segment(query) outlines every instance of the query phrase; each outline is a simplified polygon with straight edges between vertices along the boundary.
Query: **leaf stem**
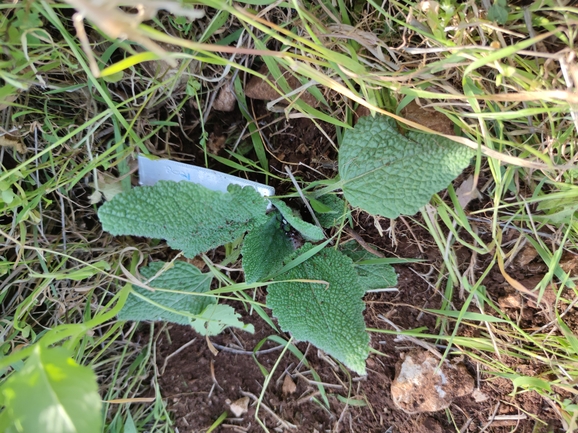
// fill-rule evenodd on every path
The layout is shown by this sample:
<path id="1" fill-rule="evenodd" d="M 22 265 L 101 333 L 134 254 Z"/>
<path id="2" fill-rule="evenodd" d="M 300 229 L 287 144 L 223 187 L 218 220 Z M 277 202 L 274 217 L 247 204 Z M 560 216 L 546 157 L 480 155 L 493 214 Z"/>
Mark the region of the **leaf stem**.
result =
<path id="1" fill-rule="evenodd" d="M 285 165 L 285 170 L 288 174 L 298 193 L 311 215 L 315 223 L 323 232 L 324 237 L 327 239 L 327 236 L 324 231 L 308 200 L 305 197 L 301 189 L 291 171 L 290 167 Z"/>

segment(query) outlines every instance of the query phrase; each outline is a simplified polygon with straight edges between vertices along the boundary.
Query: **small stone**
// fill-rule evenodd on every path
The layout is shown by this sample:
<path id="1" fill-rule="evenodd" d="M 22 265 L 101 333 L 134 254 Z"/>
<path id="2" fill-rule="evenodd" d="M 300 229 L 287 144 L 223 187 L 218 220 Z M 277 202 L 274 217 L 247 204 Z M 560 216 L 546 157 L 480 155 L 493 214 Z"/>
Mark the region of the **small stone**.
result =
<path id="1" fill-rule="evenodd" d="M 371 114 L 371 110 L 363 105 L 359 105 L 355 111 L 354 112 L 354 116 L 353 120 L 355 125 L 359 119 L 359 118 L 372 115 Z"/>
<path id="2" fill-rule="evenodd" d="M 489 399 L 488 395 L 484 393 L 478 388 L 476 388 L 472 393 L 472 398 L 473 396 L 475 402 L 480 403 L 488 400 Z"/>
<path id="3" fill-rule="evenodd" d="M 571 277 L 574 277 L 578 275 L 578 254 L 570 252 L 564 252 L 562 257 L 560 261 L 560 266 L 564 272 L 570 273 Z"/>
<path id="4" fill-rule="evenodd" d="M 292 379 L 290 375 L 287 374 L 284 379 L 282 387 L 282 390 L 283 394 L 287 395 L 288 394 L 292 394 L 296 391 L 297 387 L 295 383 Z"/>
<path id="5" fill-rule="evenodd" d="M 442 134 L 450 135 L 454 135 L 454 123 L 444 114 L 430 107 L 428 108 L 423 107 L 414 101 L 412 101 L 407 106 L 402 109 L 401 115 L 405 118 Z"/>
<path id="6" fill-rule="evenodd" d="M 230 112 L 234 110 L 236 106 L 237 101 L 234 93 L 229 82 L 223 86 L 221 88 L 213 104 L 213 109 L 218 110 L 216 111 Z"/>
<path id="7" fill-rule="evenodd" d="M 440 360 L 428 351 L 413 351 L 406 354 L 404 361 L 397 364 L 397 375 L 391 386 L 391 392 L 392 398 L 397 407 L 409 414 L 438 411 L 447 408 L 455 398 L 470 394 L 474 388 L 474 381 L 463 364 L 453 365 L 446 360 L 440 365 Z"/>
<path id="8" fill-rule="evenodd" d="M 512 308 L 520 308 L 522 303 L 522 298 L 519 292 L 511 293 L 504 295 L 497 300 L 501 309 Z"/>
<path id="9" fill-rule="evenodd" d="M 537 250 L 530 244 L 526 244 L 524 247 L 516 257 L 517 262 L 520 266 L 525 267 L 533 260 L 538 256 Z"/>
<path id="10" fill-rule="evenodd" d="M 459 203 L 461 207 L 465 209 L 472 200 L 479 199 L 481 195 L 477 188 L 474 188 L 474 176 L 470 175 L 466 180 L 462 182 L 456 190 L 456 195 Z"/>
<path id="11" fill-rule="evenodd" d="M 236 416 L 234 417 L 239 417 L 246 413 L 248 411 L 249 397 L 243 397 L 229 404 L 229 405 L 231 412 Z"/>

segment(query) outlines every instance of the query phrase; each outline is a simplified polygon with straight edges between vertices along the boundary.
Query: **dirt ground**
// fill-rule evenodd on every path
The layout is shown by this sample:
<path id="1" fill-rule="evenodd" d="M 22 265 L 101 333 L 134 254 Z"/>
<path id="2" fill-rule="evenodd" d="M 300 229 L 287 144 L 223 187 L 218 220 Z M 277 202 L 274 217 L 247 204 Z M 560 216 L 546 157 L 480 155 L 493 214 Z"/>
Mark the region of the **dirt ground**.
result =
<path id="1" fill-rule="evenodd" d="M 358 377 L 344 371 L 307 343 L 296 344 L 310 364 L 305 365 L 289 351 L 280 359 L 279 344 L 268 339 L 253 356 L 253 348 L 277 333 L 239 301 L 235 307 L 243 316 L 243 320 L 255 324 L 255 335 L 230 330 L 210 340 L 219 353 L 214 356 L 207 341 L 186 327 L 170 325 L 157 336 L 157 357 L 162 395 L 166 399 L 180 433 L 205 432 L 225 411 L 228 417 L 214 432 L 265 432 L 256 420 L 256 401 L 263 392 L 265 377 L 261 369 L 274 372 L 264 392 L 257 416 L 270 431 L 325 432 L 512 432 L 562 432 L 553 409 L 535 392 L 519 393 L 512 398 L 513 386 L 509 380 L 485 374 L 470 359 L 463 360 L 475 380 L 476 394 L 459 398 L 445 411 L 419 415 L 408 415 L 394 405 L 390 396 L 390 388 L 401 354 L 417 347 L 410 341 L 396 341 L 394 336 L 372 333 L 371 346 L 385 355 L 370 354 L 367 377 Z M 391 236 L 389 220 L 378 220 L 384 235 L 379 234 L 374 218 L 362 212 L 354 214 L 356 232 L 388 257 L 426 259 L 421 263 L 394 265 L 398 275 L 398 291 L 366 295 L 366 327 L 393 330 L 385 318 L 401 329 L 425 328 L 431 334 L 438 333 L 435 317 L 421 310 L 441 308 L 442 296 L 434 287 L 442 261 L 441 254 L 427 231 L 408 219 L 399 219 L 393 229 L 395 240 Z M 262 133 L 267 139 L 272 172 L 282 174 L 284 162 L 288 162 L 296 176 L 308 181 L 335 176 L 336 150 L 312 122 L 306 119 L 279 120 L 280 114 L 265 113 L 261 102 L 254 105 L 263 125 L 275 121 L 271 126 L 263 126 Z M 209 143 L 215 153 L 225 155 L 235 128 L 241 128 L 244 123 L 239 112 L 223 114 L 215 112 L 208 121 Z M 538 327 L 548 322 L 544 309 L 521 300 L 512 308 L 504 305 L 508 312 L 519 317 L 522 328 Z M 529 285 L 546 274 L 547 268 L 535 258 L 525 263 L 513 262 L 507 270 L 512 276 Z M 192 163 L 203 157 L 193 128 L 190 137 L 182 137 L 170 157 Z M 484 280 L 489 297 L 498 303 L 509 297 L 508 287 L 497 267 Z M 229 404 L 248 396 L 248 412 L 238 417 L 233 415 Z M 521 366 L 518 360 L 511 360 L 513 369 L 531 375 L 541 373 L 533 370 L 532 360 Z M 464 248 L 457 253 L 464 270 L 470 265 L 470 251 Z M 479 257 L 475 272 L 481 272 L 489 257 Z M 335 140 L 333 127 L 323 125 L 326 135 Z M 460 335 L 475 335 L 476 330 L 466 328 L 458 330 Z M 318 374 L 323 386 L 322 395 L 312 372 Z M 464 302 L 456 295 L 452 301 L 457 308 Z M 477 208 L 484 208 L 483 198 L 471 204 Z M 263 289 L 257 291 L 257 299 L 265 300 Z M 273 183 L 279 192 L 291 188 Z M 226 170 L 213 160 L 209 167 Z"/>

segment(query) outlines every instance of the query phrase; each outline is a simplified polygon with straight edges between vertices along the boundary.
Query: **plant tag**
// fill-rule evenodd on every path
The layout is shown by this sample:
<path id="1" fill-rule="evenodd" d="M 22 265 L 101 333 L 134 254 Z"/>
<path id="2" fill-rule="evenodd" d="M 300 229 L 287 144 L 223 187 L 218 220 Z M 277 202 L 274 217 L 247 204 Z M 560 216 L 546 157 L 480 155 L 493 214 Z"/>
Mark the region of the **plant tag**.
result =
<path id="1" fill-rule="evenodd" d="M 271 196 L 275 194 L 274 188 L 266 185 L 209 169 L 164 159 L 152 160 L 142 155 L 138 155 L 139 177 L 139 184 L 144 185 L 151 186 L 160 180 L 181 181 L 186 181 L 196 183 L 214 191 L 227 192 L 227 188 L 229 184 L 236 184 L 242 186 L 251 186 L 264 197 Z"/>

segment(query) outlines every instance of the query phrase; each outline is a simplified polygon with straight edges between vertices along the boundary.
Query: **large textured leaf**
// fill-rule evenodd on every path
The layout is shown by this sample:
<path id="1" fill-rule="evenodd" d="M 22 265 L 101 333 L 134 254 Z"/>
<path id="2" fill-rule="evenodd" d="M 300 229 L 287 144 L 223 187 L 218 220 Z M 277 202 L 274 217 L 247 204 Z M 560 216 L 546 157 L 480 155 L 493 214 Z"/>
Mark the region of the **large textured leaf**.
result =
<path id="1" fill-rule="evenodd" d="M 9 421 L 13 425 L 6 430 L 22 433 L 100 433 L 102 429 L 101 401 L 95 375 L 90 368 L 78 365 L 63 348 L 45 348 L 37 345 L 22 369 L 10 376 L 0 389 L 6 409 L 2 414 L 3 423 Z"/>
<path id="2" fill-rule="evenodd" d="M 319 241 L 324 239 L 324 234 L 322 229 L 312 224 L 306 222 L 294 214 L 292 209 L 283 202 L 279 200 L 272 199 L 271 202 L 279 211 L 288 223 L 303 236 L 303 238 L 309 241 Z"/>
<path id="3" fill-rule="evenodd" d="M 396 219 L 400 214 L 413 215 L 428 202 L 433 194 L 443 189 L 468 166 L 473 153 L 470 149 L 439 136 L 411 131 L 404 136 L 398 132 L 396 122 L 385 116 L 361 117 L 354 129 L 346 131 L 339 150 L 339 172 L 343 183 L 343 190 L 345 197 L 353 206 L 361 208 L 372 214 Z"/>
<path id="4" fill-rule="evenodd" d="M 354 267 L 358 275 L 360 283 L 365 290 L 371 290 L 395 287 L 397 284 L 397 274 L 392 265 L 385 263 L 371 264 L 363 263 L 364 261 L 377 259 L 378 258 L 362 248 L 355 242 L 349 242 L 340 246 L 340 250 L 354 261 Z"/>
<path id="5" fill-rule="evenodd" d="M 263 224 L 267 221 L 266 210 L 268 202 L 251 187 L 242 188 L 236 185 L 230 185 L 228 193 L 213 191 L 195 183 L 159 181 L 156 185 L 137 187 L 126 193 L 119 194 L 111 201 L 100 207 L 98 214 L 104 229 L 114 235 L 133 235 L 164 239 L 172 248 L 182 250 L 186 256 L 191 258 L 200 253 L 232 241 L 253 228 Z"/>
<path id="6" fill-rule="evenodd" d="M 369 350 L 369 336 L 366 332 L 363 316 L 364 304 L 362 297 L 364 293 L 350 259 L 338 251 L 326 248 L 308 260 L 287 272 L 277 276 L 276 280 L 321 280 L 327 283 L 293 282 L 282 282 L 269 285 L 268 290 L 267 304 L 272 310 L 283 330 L 291 332 L 296 339 L 308 341 L 337 359 L 359 374 L 365 374 L 365 363 Z M 305 252 L 312 245 L 307 245 L 295 253 Z"/>
<path id="7" fill-rule="evenodd" d="M 117 317 L 121 320 L 152 321 L 166 321 L 186 325 L 190 325 L 195 319 L 190 315 L 198 315 L 210 304 L 216 304 L 216 298 L 209 296 L 195 296 L 194 293 L 209 292 L 212 279 L 211 274 L 204 274 L 196 267 L 186 262 L 176 261 L 171 268 L 164 271 L 156 278 L 147 284 L 151 287 L 165 289 L 170 291 L 151 291 L 142 287 L 133 286 L 133 290 Z M 148 266 L 139 270 L 142 276 L 148 280 L 157 274 L 167 263 L 161 262 L 153 262 Z"/>
<path id="8" fill-rule="evenodd" d="M 173 267 L 159 273 L 167 263 L 161 262 L 151 263 L 148 267 L 140 269 L 140 274 L 148 280 L 158 274 L 148 285 L 158 290 L 151 291 L 142 287 L 134 286 L 133 290 L 117 317 L 122 320 L 153 321 L 167 321 L 184 325 L 190 325 L 202 335 L 216 335 L 229 326 L 236 327 L 249 332 L 254 332 L 253 325 L 242 323 L 232 307 L 225 305 L 218 305 L 215 298 L 211 296 L 193 295 L 196 293 L 201 294 L 209 291 L 212 278 L 209 274 L 203 274 L 194 266 L 185 262 L 178 261 L 173 263 Z"/>
<path id="9" fill-rule="evenodd" d="M 291 241 L 281 225 L 281 215 L 276 212 L 271 214 L 268 222 L 262 226 L 256 228 L 247 234 L 244 240 L 242 249 L 243 261 L 243 266 L 246 282 L 251 283 L 258 281 L 263 281 L 270 275 L 281 268 L 283 264 L 283 260 L 294 251 Z"/>

